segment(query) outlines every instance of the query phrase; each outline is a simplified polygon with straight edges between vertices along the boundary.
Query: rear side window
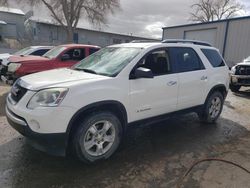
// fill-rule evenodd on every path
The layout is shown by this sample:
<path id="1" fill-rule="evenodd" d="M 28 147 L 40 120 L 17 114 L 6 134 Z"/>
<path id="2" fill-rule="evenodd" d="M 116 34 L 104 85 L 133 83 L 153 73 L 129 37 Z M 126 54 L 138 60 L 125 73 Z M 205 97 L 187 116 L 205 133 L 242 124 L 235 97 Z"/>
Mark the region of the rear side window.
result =
<path id="1" fill-rule="evenodd" d="M 202 51 L 209 61 L 212 66 L 215 67 L 220 67 L 225 66 L 225 63 L 223 59 L 219 53 L 218 52 L 218 51 L 211 49 L 202 49 Z"/>
<path id="2" fill-rule="evenodd" d="M 175 72 L 188 72 L 192 71 L 201 70 L 205 69 L 205 68 L 197 54 L 192 48 L 182 47 L 172 47 L 171 49 L 170 47 L 171 58 L 172 56 L 175 65 L 174 66 Z"/>
<path id="3" fill-rule="evenodd" d="M 50 50 L 48 49 L 40 49 L 42 50 L 33 51 L 35 52 L 31 53 L 31 55 L 38 56 L 42 56 L 43 55 L 48 51 Z"/>

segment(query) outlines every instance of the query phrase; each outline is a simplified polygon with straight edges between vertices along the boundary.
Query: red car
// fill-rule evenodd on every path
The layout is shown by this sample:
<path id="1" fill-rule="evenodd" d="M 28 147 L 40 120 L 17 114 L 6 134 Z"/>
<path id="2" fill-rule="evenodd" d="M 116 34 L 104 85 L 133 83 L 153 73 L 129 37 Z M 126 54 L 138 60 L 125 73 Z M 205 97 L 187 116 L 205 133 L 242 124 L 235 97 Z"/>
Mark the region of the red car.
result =
<path id="1" fill-rule="evenodd" d="M 12 84 L 17 79 L 22 76 L 30 74 L 47 70 L 66 67 L 70 67 L 72 66 L 86 57 L 100 49 L 100 47 L 96 46 L 89 45 L 71 44 L 62 45 L 55 47 L 46 53 L 42 56 L 26 56 L 22 57 L 18 56 L 14 56 L 9 59 L 9 64 L 5 68 L 6 72 L 1 74 L 1 78 L 5 83 Z"/>

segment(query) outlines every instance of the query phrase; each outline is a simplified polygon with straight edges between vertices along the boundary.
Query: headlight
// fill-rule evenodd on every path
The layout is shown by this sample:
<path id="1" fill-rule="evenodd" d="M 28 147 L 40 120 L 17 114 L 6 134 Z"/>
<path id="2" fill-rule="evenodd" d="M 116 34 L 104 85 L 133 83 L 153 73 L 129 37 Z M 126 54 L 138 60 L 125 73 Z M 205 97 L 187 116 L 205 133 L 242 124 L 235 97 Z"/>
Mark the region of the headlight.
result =
<path id="1" fill-rule="evenodd" d="M 8 66 L 8 72 L 14 72 L 22 65 L 19 63 L 10 63 Z"/>
<path id="2" fill-rule="evenodd" d="M 54 88 L 50 89 L 42 90 L 37 93 L 32 97 L 27 106 L 27 108 L 32 109 L 34 109 L 38 107 L 55 107 L 59 105 L 62 101 L 66 95 L 68 91 L 68 89 L 66 88 Z"/>
<path id="3" fill-rule="evenodd" d="M 235 74 L 236 72 L 236 66 L 233 66 L 231 69 L 231 74 Z"/>

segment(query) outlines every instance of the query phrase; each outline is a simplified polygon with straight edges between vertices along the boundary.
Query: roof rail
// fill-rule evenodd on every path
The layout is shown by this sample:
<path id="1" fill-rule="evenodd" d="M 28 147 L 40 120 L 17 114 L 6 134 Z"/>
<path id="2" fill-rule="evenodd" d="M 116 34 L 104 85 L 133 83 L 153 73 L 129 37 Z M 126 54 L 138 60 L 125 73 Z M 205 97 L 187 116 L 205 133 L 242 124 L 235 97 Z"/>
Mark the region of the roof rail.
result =
<path id="1" fill-rule="evenodd" d="M 168 40 L 163 40 L 162 43 L 189 43 L 197 45 L 207 46 L 211 46 L 209 47 L 213 46 L 209 43 L 201 41 L 193 40 L 188 40 L 182 39 L 184 40 L 180 39 L 166 39 Z"/>
<path id="2" fill-rule="evenodd" d="M 152 40 L 154 39 L 150 40 L 151 39 L 147 40 L 134 40 L 129 43 L 149 43 L 158 42 L 162 42 L 159 40 Z"/>

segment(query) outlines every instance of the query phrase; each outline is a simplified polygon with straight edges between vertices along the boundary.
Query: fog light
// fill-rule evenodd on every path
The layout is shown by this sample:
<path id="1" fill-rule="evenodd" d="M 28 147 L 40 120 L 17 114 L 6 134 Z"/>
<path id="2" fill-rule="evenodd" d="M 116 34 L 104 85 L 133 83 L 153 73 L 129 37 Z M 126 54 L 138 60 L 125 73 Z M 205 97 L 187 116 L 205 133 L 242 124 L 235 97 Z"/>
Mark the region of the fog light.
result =
<path id="1" fill-rule="evenodd" d="M 31 120 L 29 123 L 30 128 L 33 130 L 39 130 L 40 129 L 40 125 L 39 122 L 38 122 L 35 120 Z"/>
<path id="2" fill-rule="evenodd" d="M 238 78 L 236 77 L 232 77 L 232 82 L 234 83 L 238 82 Z"/>

